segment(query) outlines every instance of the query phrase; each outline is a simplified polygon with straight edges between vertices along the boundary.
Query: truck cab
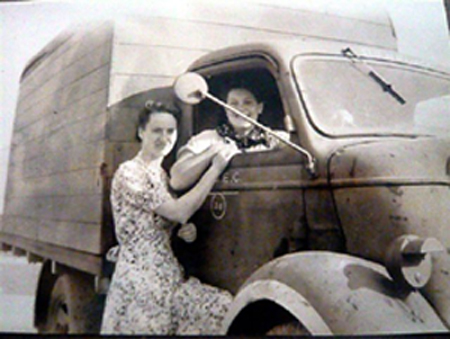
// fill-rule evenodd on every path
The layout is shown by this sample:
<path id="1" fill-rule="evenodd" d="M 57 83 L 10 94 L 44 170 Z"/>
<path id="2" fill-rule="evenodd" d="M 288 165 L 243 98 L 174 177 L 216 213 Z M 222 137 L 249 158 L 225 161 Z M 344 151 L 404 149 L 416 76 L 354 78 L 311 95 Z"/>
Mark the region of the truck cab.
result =
<path id="1" fill-rule="evenodd" d="M 238 294 L 225 333 L 234 334 L 264 333 L 283 319 L 286 310 L 308 333 L 335 334 L 448 331 L 450 298 L 448 273 L 450 266 L 447 250 L 450 244 L 446 212 L 450 203 L 450 157 L 448 133 L 450 129 L 450 73 L 391 52 L 361 46 L 351 47 L 338 43 L 314 43 L 294 44 L 277 42 L 237 46 L 211 53 L 195 62 L 188 70 L 204 76 L 211 94 L 220 97 L 224 86 L 234 78 L 247 78 L 257 85 L 264 98 L 264 110 L 259 120 L 273 130 L 284 130 L 290 134 L 290 140 L 304 149 L 314 159 L 313 172 L 308 157 L 287 146 L 267 151 L 242 153 L 235 157 L 193 220 L 199 229 L 197 242 L 189 245 L 174 243 L 178 256 L 189 272 L 209 283 L 226 288 Z M 183 104 L 180 147 L 192 136 L 206 129 L 214 128 L 223 121 L 225 109 L 205 99 L 197 106 Z M 308 306 L 315 320 L 300 320 L 292 303 L 270 292 L 273 283 L 292 288 Z M 420 314 L 420 322 L 403 312 L 386 321 L 385 309 L 373 310 L 371 316 L 359 309 L 375 303 L 381 297 L 402 305 L 412 314 Z M 361 269 L 353 272 L 380 294 L 356 296 L 348 279 L 349 265 L 361 265 Z M 331 312 L 343 297 L 356 301 L 351 312 L 352 322 Z M 256 297 L 255 282 L 269 282 Z M 310 279 L 304 274 L 315 277 L 314 283 L 297 283 Z M 382 287 L 388 283 L 393 286 L 389 294 Z M 406 260 L 408 253 L 416 257 L 411 261 Z M 417 250 L 405 253 L 408 246 Z M 377 279 L 368 272 L 380 274 Z M 285 262 L 289 268 L 280 268 Z"/>

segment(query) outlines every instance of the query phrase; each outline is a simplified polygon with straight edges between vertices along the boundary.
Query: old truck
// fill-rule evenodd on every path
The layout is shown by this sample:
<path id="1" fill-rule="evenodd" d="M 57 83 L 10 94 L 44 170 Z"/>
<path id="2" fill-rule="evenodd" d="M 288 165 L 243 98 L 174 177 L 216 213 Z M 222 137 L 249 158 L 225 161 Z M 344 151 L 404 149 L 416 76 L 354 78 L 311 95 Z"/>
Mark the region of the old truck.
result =
<path id="1" fill-rule="evenodd" d="M 193 220 L 198 228 L 198 239 L 189 245 L 174 237 L 173 248 L 188 272 L 209 283 L 232 291 L 236 296 L 224 325 L 223 334 L 303 333 L 317 335 L 449 332 L 450 304 L 448 209 L 450 205 L 450 73 L 398 54 L 390 20 L 375 20 L 271 6 L 256 6 L 252 14 L 260 19 L 251 21 L 225 9 L 218 18 L 210 5 L 186 18 L 153 17 L 91 23 L 62 33 L 29 62 L 23 73 L 12 142 L 5 208 L 0 233 L 3 249 L 26 254 L 29 260 L 43 262 L 36 290 L 35 325 L 41 333 L 93 333 L 99 330 L 104 297 L 113 267 L 105 259 L 105 253 L 115 242 L 109 197 L 110 181 L 118 164 L 134 156 L 139 147 L 134 135 L 138 112 L 149 98 L 170 101 L 182 108 L 179 143 L 165 165 L 169 169 L 178 148 L 194 134 L 217 125 L 223 118 L 223 108 L 207 98 L 195 105 L 185 103 L 174 95 L 173 80 L 185 71 L 199 73 L 207 83 L 209 94 L 220 97 L 221 85 L 236 77 L 252 79 L 264 94 L 265 109 L 260 122 L 272 129 L 288 131 L 297 149 L 287 146 L 272 151 L 237 154 Z"/>

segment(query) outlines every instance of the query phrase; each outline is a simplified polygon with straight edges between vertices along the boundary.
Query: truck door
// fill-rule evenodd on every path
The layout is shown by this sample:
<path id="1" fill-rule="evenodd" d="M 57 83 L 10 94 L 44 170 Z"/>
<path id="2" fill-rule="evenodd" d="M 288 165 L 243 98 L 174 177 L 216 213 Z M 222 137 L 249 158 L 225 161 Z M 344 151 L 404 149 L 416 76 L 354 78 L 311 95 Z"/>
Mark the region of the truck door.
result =
<path id="1" fill-rule="evenodd" d="M 304 215 L 302 181 L 307 179 L 304 169 L 304 158 L 295 151 L 281 144 L 277 149 L 244 152 L 235 157 L 216 185 L 204 204 L 192 219 L 198 229 L 198 238 L 192 245 L 174 244 L 175 249 L 186 270 L 206 282 L 235 292 L 245 279 L 261 265 L 280 255 L 301 249 L 304 235 Z M 236 71 L 226 71 L 205 76 L 208 81 L 210 93 L 223 99 L 224 85 L 232 83 L 236 79 L 244 79 L 258 87 L 264 106 L 263 113 L 259 116 L 259 121 L 279 132 L 284 131 L 288 137 L 284 124 L 286 111 L 283 106 L 277 84 L 270 71 L 263 67 L 252 67 Z M 193 108 L 192 121 L 192 134 L 195 135 L 207 129 L 215 129 L 226 121 L 225 111 L 215 103 L 206 100 Z"/>

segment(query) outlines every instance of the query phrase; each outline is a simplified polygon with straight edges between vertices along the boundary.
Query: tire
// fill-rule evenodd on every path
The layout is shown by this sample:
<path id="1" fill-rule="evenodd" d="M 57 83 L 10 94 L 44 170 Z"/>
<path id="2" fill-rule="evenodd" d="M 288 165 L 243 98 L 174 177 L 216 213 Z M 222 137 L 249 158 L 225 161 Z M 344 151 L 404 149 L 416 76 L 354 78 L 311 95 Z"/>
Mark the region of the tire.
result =
<path id="1" fill-rule="evenodd" d="M 293 322 L 289 322 L 277 325 L 273 327 L 268 331 L 266 333 L 267 336 L 281 336 L 279 335 L 288 336 L 290 335 L 295 336 L 299 335 L 304 336 L 310 336 L 311 334 L 309 331 L 298 322 L 296 321 L 291 321 Z"/>
<path id="2" fill-rule="evenodd" d="M 65 273 L 58 277 L 53 288 L 51 293 L 47 315 L 45 323 L 39 329 L 41 333 L 62 334 L 75 334 L 98 333 L 100 325 L 101 311 L 98 315 L 93 314 L 97 308 L 94 307 L 96 296 L 93 284 L 89 276 L 76 272 L 72 273 Z"/>

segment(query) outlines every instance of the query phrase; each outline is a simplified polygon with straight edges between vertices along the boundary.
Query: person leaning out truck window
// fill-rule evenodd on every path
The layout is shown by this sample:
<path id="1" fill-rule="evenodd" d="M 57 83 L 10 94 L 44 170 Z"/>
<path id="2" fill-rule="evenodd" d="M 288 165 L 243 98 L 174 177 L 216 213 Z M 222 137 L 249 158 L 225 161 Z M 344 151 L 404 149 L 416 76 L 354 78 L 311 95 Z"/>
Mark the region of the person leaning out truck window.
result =
<path id="1" fill-rule="evenodd" d="M 194 136 L 178 151 L 177 160 L 171 168 L 171 178 L 170 183 L 172 188 L 176 190 L 184 190 L 192 186 L 201 176 L 210 165 L 212 160 L 225 144 L 231 143 L 236 145 L 242 152 L 254 152 L 271 150 L 281 146 L 279 140 L 256 127 L 252 124 L 234 113 L 230 110 L 225 110 L 227 121 L 214 129 L 207 129 Z M 249 117 L 255 120 L 262 114 L 264 108 L 264 104 L 254 85 L 245 82 L 242 80 L 231 85 L 223 96 L 227 104 L 235 108 Z M 274 131 L 285 139 L 289 139 L 289 134 L 284 131 Z"/>

